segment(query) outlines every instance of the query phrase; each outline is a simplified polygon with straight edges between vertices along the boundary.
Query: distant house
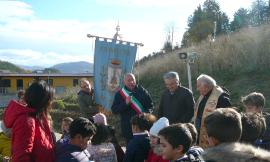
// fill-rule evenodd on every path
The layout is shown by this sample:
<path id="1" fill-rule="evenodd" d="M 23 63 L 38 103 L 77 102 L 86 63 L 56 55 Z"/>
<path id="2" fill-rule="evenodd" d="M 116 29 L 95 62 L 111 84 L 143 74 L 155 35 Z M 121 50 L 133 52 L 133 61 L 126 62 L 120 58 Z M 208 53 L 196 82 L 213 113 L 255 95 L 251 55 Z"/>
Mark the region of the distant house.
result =
<path id="1" fill-rule="evenodd" d="M 6 70 L 0 69 L 0 73 L 10 73 L 10 70 Z"/>
<path id="2" fill-rule="evenodd" d="M 33 82 L 37 80 L 43 80 L 54 87 L 56 90 L 56 94 L 59 94 L 64 93 L 67 88 L 71 88 L 74 87 L 79 86 L 79 80 L 82 78 L 86 78 L 91 82 L 93 82 L 93 74 L 91 73 L 67 74 L 52 74 L 36 73 L 26 74 L 0 73 L 0 94 L 10 94 L 15 93 L 19 90 L 22 89 L 26 89 Z"/>

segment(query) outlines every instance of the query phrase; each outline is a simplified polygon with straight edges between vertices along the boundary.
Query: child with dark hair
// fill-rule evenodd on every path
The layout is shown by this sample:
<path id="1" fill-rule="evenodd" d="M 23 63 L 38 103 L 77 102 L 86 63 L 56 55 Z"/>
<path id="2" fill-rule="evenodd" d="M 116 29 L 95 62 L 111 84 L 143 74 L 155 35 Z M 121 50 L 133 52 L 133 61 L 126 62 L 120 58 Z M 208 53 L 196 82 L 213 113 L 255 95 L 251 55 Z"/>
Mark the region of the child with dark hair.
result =
<path id="1" fill-rule="evenodd" d="M 110 134 L 109 140 L 114 146 L 116 153 L 117 157 L 117 161 L 120 162 L 122 162 L 124 158 L 124 152 L 118 141 L 118 140 L 115 135 L 115 128 L 112 126 L 108 125 L 108 127 Z"/>
<path id="2" fill-rule="evenodd" d="M 109 143 L 110 137 L 110 131 L 108 127 L 109 126 L 104 125 L 96 124 L 97 131 L 95 135 L 93 137 L 91 141 L 91 143 L 87 148 L 88 152 L 92 155 L 92 160 L 94 160 L 96 162 L 117 162 L 117 158 L 116 153 L 114 146 L 110 141 Z"/>
<path id="3" fill-rule="evenodd" d="M 124 162 L 144 162 L 147 158 L 148 153 L 150 149 L 150 145 L 149 136 L 148 132 L 151 127 L 155 121 L 155 119 L 156 119 L 154 115 L 147 113 L 142 113 L 131 118 L 131 123 L 133 135 L 133 137 L 128 144 L 124 159 Z"/>
<path id="4" fill-rule="evenodd" d="M 192 137 L 192 141 L 190 149 L 189 149 L 186 154 L 191 160 L 192 158 L 194 162 L 196 160 L 198 161 L 202 160 L 201 155 L 202 154 L 204 150 L 199 146 L 196 145 L 197 138 L 198 134 L 196 128 L 193 124 L 189 123 L 184 123 L 184 126 L 187 127 L 187 128 L 190 132 Z"/>
<path id="5" fill-rule="evenodd" d="M 69 142 L 70 138 L 69 128 L 71 123 L 72 123 L 73 119 L 70 117 L 66 117 L 62 119 L 61 128 L 62 134 L 61 138 L 56 142 L 63 144 L 67 144 Z"/>
<path id="6" fill-rule="evenodd" d="M 266 124 L 266 128 L 265 132 L 263 136 L 259 142 L 260 147 L 265 149 L 270 150 L 270 114 L 264 111 L 265 102 L 265 98 L 263 94 L 261 93 L 255 92 L 253 92 L 243 97 L 242 98 L 242 102 L 244 106 L 244 111 L 247 113 L 260 113 L 265 119 Z"/>
<path id="7" fill-rule="evenodd" d="M 70 126 L 70 140 L 68 144 L 64 145 L 57 150 L 57 155 L 56 162 L 89 162 L 90 160 L 90 155 L 88 151 L 86 150 L 88 143 L 96 132 L 96 128 L 94 124 L 87 119 L 82 117 L 79 117 L 72 122 Z"/>
<path id="8" fill-rule="evenodd" d="M 247 114 L 242 114 L 242 135 L 240 141 L 246 143 L 259 146 L 259 142 L 262 137 L 263 136 L 266 129 L 266 125 L 264 117 L 261 114 L 257 113 L 245 113 Z M 256 142 L 257 140 L 257 144 Z"/>
<path id="9" fill-rule="evenodd" d="M 242 127 L 241 116 L 237 111 L 232 108 L 220 108 L 215 110 L 210 114 L 206 117 L 205 121 L 206 129 L 208 136 L 208 140 L 210 148 L 211 147 L 216 146 L 222 143 L 231 142 L 235 142 L 239 141 L 242 133 Z"/>
<path id="10" fill-rule="evenodd" d="M 238 145 L 237 142 L 240 140 L 242 132 L 242 128 L 241 115 L 235 109 L 231 108 L 220 108 L 215 110 L 206 117 L 205 121 L 206 129 L 208 136 L 208 140 L 209 144 L 212 148 L 207 149 L 203 154 L 203 159 L 208 161 L 212 161 L 219 162 L 224 161 L 224 159 L 226 159 L 225 161 L 232 158 L 226 156 L 232 156 L 227 153 L 226 152 L 226 148 L 230 148 L 231 153 L 238 154 L 241 156 L 244 156 L 240 154 L 246 154 L 245 150 L 242 151 L 237 149 Z M 212 155 L 215 154 L 218 149 L 220 152 L 219 156 L 220 156 L 219 160 L 216 160 L 216 156 Z M 234 160 L 228 160 L 231 162 L 236 162 L 234 158 Z"/>
<path id="11" fill-rule="evenodd" d="M 47 83 L 42 81 L 32 83 L 25 93 L 24 100 L 26 104 L 22 104 L 17 101 L 13 100 L 10 102 L 7 108 L 4 113 L 3 119 L 5 126 L 12 129 L 12 162 L 27 162 L 31 161 L 46 162 L 54 162 L 55 158 L 54 143 L 51 132 L 52 132 L 52 128 L 50 125 L 48 118 L 50 115 L 51 104 L 53 99 L 54 93 L 54 88 L 50 87 Z"/>
<path id="12" fill-rule="evenodd" d="M 190 162 L 190 160 L 186 153 L 189 149 L 191 145 L 192 141 L 191 133 L 189 131 L 183 124 L 174 124 L 167 127 L 166 127 L 159 131 L 160 142 L 162 147 L 162 154 L 163 158 L 169 160 L 173 162 Z"/>

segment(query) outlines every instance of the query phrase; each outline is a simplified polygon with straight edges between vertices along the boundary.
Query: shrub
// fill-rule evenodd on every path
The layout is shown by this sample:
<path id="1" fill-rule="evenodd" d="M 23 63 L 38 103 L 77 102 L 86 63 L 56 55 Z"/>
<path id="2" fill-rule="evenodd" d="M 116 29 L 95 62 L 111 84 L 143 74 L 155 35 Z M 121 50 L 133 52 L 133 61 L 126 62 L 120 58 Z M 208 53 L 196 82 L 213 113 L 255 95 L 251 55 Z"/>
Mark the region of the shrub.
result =
<path id="1" fill-rule="evenodd" d="M 78 104 L 70 103 L 65 103 L 65 110 L 68 111 L 79 111 L 80 109 L 79 105 Z"/>
<path id="2" fill-rule="evenodd" d="M 65 109 L 65 105 L 63 101 L 64 100 L 55 100 L 54 102 L 53 100 L 52 107 L 54 109 L 59 109 L 64 110 Z"/>
<path id="3" fill-rule="evenodd" d="M 63 101 L 67 103 L 71 103 L 75 104 L 78 103 L 77 100 L 77 94 L 70 94 L 68 95 L 63 97 Z"/>
<path id="4" fill-rule="evenodd" d="M 50 114 L 51 114 L 53 121 L 53 125 L 54 131 L 59 132 L 60 134 L 61 130 L 61 125 L 62 119 L 66 117 L 70 117 L 74 119 L 78 117 L 79 117 L 79 113 L 75 112 L 65 111 L 58 109 L 59 110 L 54 109 Z"/>
<path id="5" fill-rule="evenodd" d="M 61 94 L 56 96 L 57 99 L 61 99 L 62 100 L 66 103 L 74 103 L 74 104 L 78 103 L 77 98 L 77 94 L 80 88 L 78 87 L 69 87 L 71 88 L 67 88 L 65 91 L 65 93 Z"/>

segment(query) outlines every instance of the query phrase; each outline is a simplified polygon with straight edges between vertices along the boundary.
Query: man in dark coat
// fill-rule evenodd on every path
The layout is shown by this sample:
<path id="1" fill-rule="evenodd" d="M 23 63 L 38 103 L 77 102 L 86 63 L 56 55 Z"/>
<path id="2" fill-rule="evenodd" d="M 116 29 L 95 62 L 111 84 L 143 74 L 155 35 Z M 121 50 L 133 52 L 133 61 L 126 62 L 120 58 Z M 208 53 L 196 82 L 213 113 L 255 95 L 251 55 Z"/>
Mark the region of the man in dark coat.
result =
<path id="1" fill-rule="evenodd" d="M 94 99 L 93 90 L 90 83 L 89 82 L 86 78 L 82 78 L 80 81 L 80 86 L 81 88 L 79 92 L 78 93 L 78 103 L 80 107 L 80 110 L 81 116 L 85 116 L 83 117 L 89 118 L 96 114 L 98 112 L 97 109 L 94 105 Z"/>
<path id="2" fill-rule="evenodd" d="M 170 124 L 177 123 L 185 123 L 190 122 L 194 114 L 194 100 L 192 92 L 188 89 L 180 85 L 179 77 L 177 72 L 168 72 L 163 76 L 164 80 L 167 89 L 162 95 L 159 107 L 158 116 L 159 118 L 164 117 L 165 117 L 169 120 Z"/>
<path id="3" fill-rule="evenodd" d="M 139 114 L 143 112 L 147 112 L 148 113 L 153 111 L 153 103 L 148 91 L 141 86 L 136 84 L 136 80 L 134 75 L 131 73 L 127 73 L 124 77 L 124 87 L 118 91 L 115 95 L 115 96 L 111 109 L 114 114 L 120 114 L 121 120 L 121 128 L 122 134 L 125 138 L 127 143 L 133 137 L 132 132 L 130 121 L 131 118 L 137 114 Z"/>

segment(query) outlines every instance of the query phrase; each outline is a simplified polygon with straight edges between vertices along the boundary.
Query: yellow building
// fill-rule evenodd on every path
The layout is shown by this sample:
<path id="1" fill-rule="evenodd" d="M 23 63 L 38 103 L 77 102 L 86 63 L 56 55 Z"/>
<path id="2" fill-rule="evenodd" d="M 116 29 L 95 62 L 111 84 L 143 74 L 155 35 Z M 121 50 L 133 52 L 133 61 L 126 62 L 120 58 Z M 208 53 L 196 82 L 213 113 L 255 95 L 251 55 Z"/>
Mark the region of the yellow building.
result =
<path id="1" fill-rule="evenodd" d="M 40 73 L 22 74 L 2 73 L 0 73 L 0 94 L 10 94 L 15 93 L 19 90 L 22 89 L 26 89 L 33 81 L 38 80 L 43 80 L 45 81 L 54 87 L 56 91 L 56 94 L 60 94 L 64 92 L 68 88 L 70 88 L 75 87 L 79 85 L 79 80 L 82 78 L 87 78 L 92 84 L 93 82 L 93 74 L 91 73 L 70 74 L 48 74 Z"/>

